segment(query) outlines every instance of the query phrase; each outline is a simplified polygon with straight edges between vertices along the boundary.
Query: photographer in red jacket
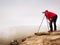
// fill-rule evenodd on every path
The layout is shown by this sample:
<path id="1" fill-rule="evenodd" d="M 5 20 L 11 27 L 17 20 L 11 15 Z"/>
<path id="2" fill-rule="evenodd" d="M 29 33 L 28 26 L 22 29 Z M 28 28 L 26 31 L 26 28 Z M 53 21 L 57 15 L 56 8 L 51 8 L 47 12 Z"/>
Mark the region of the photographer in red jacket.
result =
<path id="1" fill-rule="evenodd" d="M 52 23 L 54 24 L 54 31 L 58 30 L 56 28 L 56 26 L 57 14 L 54 13 L 47 10 L 44 12 L 42 13 L 45 13 L 46 18 L 49 20 L 50 30 L 49 32 L 53 32 L 53 28 Z"/>

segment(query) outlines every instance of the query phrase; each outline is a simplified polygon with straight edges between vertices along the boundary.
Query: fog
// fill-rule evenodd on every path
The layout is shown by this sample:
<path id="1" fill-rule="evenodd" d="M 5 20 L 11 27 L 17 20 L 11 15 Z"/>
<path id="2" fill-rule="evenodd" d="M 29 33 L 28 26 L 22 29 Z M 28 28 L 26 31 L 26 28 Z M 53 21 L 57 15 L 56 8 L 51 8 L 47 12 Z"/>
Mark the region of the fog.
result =
<path id="1" fill-rule="evenodd" d="M 59 25 L 60 21 L 60 7 L 59 3 L 60 5 L 60 0 L 0 0 L 0 39 L 4 41 L 4 40 L 8 40 L 8 38 L 11 42 L 12 39 L 21 39 L 22 37 L 26 37 L 28 35 L 33 34 L 38 31 L 39 25 L 40 25 L 43 18 L 44 14 L 41 13 L 46 10 L 46 9 L 55 13 L 58 15 L 57 24 L 57 30 L 60 30 L 60 26 L 59 28 L 60 24 Z M 46 23 L 46 19 L 45 17 L 41 27 L 40 32 L 44 31 L 48 31 L 47 22 Z"/>

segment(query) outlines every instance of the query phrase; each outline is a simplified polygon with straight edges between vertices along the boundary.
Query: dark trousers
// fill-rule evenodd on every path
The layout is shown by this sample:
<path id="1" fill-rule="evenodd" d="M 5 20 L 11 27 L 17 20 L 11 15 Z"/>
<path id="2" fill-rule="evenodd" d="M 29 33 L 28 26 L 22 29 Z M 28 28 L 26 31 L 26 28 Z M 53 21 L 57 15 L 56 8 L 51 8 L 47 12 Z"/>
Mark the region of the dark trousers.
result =
<path id="1" fill-rule="evenodd" d="M 55 16 L 50 20 L 50 25 L 49 23 L 50 27 L 50 31 L 53 31 L 53 29 L 52 22 L 54 25 L 54 31 L 56 31 L 57 29 L 56 30 L 56 25 L 57 15 Z"/>

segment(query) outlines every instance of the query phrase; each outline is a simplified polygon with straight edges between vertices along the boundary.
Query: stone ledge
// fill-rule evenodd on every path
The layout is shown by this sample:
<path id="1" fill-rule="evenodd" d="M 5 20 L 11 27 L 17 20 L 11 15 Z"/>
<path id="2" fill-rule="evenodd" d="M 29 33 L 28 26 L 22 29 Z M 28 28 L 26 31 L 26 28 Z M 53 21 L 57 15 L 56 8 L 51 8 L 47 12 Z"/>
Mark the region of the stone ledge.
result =
<path id="1" fill-rule="evenodd" d="M 60 30 L 59 32 L 57 31 L 53 32 L 43 32 L 33 33 L 38 36 L 45 35 L 60 35 Z"/>
<path id="2" fill-rule="evenodd" d="M 43 34 L 43 32 L 39 33 L 43 35 L 37 36 L 35 35 L 33 36 L 27 37 L 23 43 L 22 41 L 20 45 L 60 45 L 60 32 L 56 31 L 58 32 L 52 32 L 48 34 L 46 32 Z"/>

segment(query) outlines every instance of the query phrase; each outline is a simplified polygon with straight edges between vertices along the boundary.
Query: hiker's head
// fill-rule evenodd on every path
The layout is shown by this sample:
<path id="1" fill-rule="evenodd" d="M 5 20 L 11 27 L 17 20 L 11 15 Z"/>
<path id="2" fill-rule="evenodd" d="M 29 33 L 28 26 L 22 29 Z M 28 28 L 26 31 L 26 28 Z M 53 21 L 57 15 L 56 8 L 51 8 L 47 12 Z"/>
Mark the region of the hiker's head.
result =
<path id="1" fill-rule="evenodd" d="M 44 11 L 44 12 L 41 13 L 45 13 L 49 11 L 47 10 Z"/>
<path id="2" fill-rule="evenodd" d="M 48 10 L 45 10 L 45 12 L 48 12 Z"/>

